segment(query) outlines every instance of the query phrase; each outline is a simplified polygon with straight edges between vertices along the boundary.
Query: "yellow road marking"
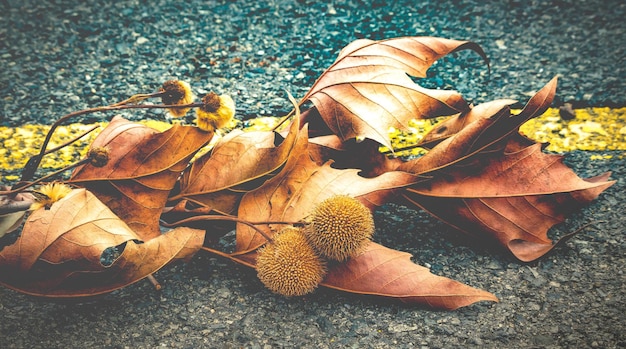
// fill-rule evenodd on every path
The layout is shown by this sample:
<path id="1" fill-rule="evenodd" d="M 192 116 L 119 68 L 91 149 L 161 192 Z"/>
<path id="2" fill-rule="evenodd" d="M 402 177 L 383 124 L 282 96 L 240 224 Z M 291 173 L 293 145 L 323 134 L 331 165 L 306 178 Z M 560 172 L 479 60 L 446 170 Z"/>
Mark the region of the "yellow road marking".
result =
<path id="1" fill-rule="evenodd" d="M 576 150 L 599 151 L 626 151 L 626 108 L 588 108 L 576 110 L 576 118 L 568 121 L 561 120 L 558 109 L 551 108 L 541 116 L 531 120 L 522 126 L 520 132 L 540 142 L 550 142 L 549 151 L 564 152 Z M 21 169 L 29 158 L 37 153 L 49 127 L 45 125 L 26 125 L 18 128 L 0 127 L 0 171 L 12 171 Z M 40 167 L 47 169 L 60 168 L 84 157 L 90 144 L 99 131 L 98 130 L 69 146 L 45 157 Z M 389 130 L 395 148 L 414 144 L 434 126 L 436 120 L 412 120 L 409 131 Z M 75 137 L 94 125 L 72 124 L 57 129 L 49 146 L 51 148 Z M 278 118 L 260 118 L 248 121 L 245 126 L 247 130 L 270 129 Z M 158 121 L 144 121 L 148 126 L 161 130 L 169 128 L 170 124 Z M 604 155 L 592 155 L 593 159 L 607 159 L 615 155 L 613 153 Z M 5 176 L 4 180 L 10 181 L 17 179 L 16 176 Z M 410 152 L 419 155 L 424 150 L 417 149 Z M 99 123 L 103 128 L 107 123 Z M 626 154 L 617 155 L 621 157 Z"/>

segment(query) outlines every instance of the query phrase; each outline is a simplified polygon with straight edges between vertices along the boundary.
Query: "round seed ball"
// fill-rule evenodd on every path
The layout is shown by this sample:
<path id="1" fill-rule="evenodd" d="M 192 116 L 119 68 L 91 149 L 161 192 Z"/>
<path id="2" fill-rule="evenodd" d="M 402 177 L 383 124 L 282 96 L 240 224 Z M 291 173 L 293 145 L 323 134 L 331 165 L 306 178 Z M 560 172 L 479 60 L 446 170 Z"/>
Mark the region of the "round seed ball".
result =
<path id="1" fill-rule="evenodd" d="M 258 277 L 265 286 L 273 292 L 286 296 L 300 296 L 312 292 L 322 280 L 326 272 L 326 265 L 319 256 L 307 242 L 300 229 L 293 227 L 289 227 L 280 231 L 274 238 L 273 243 L 269 243 L 258 251 L 256 268 Z"/>
<path id="2" fill-rule="evenodd" d="M 325 200 L 317 205 L 310 219 L 310 223 L 305 230 L 305 237 L 317 252 L 324 257 L 332 260 L 343 261 L 358 254 L 364 249 L 374 232 L 374 221 L 370 210 L 355 198 L 344 195 L 337 195 Z"/>

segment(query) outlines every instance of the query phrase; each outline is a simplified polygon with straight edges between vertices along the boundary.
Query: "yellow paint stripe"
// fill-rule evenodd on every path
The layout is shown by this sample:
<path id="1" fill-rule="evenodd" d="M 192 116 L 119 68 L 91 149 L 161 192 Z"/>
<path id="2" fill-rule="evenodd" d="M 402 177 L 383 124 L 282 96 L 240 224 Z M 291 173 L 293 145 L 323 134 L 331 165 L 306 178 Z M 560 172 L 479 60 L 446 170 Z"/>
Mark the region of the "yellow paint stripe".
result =
<path id="1" fill-rule="evenodd" d="M 549 151 L 564 152 L 575 150 L 600 151 L 626 151 L 626 108 L 596 108 L 576 109 L 576 119 L 565 121 L 560 118 L 558 110 L 552 108 L 541 116 L 531 120 L 521 127 L 521 132 L 540 142 L 550 142 Z M 21 169 L 29 158 L 37 153 L 49 127 L 45 125 L 26 125 L 18 128 L 0 127 L 0 171 L 13 171 Z M 84 157 L 90 144 L 98 132 L 97 130 L 74 144 L 44 158 L 41 167 L 47 169 L 60 168 Z M 408 131 L 391 130 L 390 135 L 395 148 L 414 144 L 434 126 L 436 120 L 413 120 Z M 94 125 L 73 124 L 58 128 L 49 146 L 51 148 L 75 137 Z M 246 122 L 246 130 L 268 129 L 276 122 L 277 118 L 260 118 Z M 169 128 L 170 124 L 158 121 L 144 121 L 148 126 L 161 130 Z M 15 176 L 5 176 L 4 181 L 16 180 Z M 614 155 L 593 155 L 597 158 L 607 158 Z M 417 149 L 410 153 L 418 154 L 424 151 Z M 100 123 L 101 128 L 107 123 Z M 625 152 L 618 156 L 626 156 Z"/>
<path id="2" fill-rule="evenodd" d="M 546 150 L 560 153 L 577 150 L 592 151 L 626 151 L 626 108 L 588 108 L 575 110 L 577 116 L 571 120 L 564 120 L 560 117 L 558 108 L 550 108 L 542 115 L 527 122 L 520 128 L 520 132 L 539 142 L 551 143 Z M 412 120 L 409 132 L 395 130 L 391 131 L 392 141 L 395 148 L 407 146 L 415 143 L 438 122 L 434 120 Z M 418 156 L 426 151 L 418 149 L 409 153 Z M 603 156 L 595 154 L 593 159 L 608 158 L 614 155 Z M 406 152 L 398 155 L 408 155 Z M 513 110 L 515 114 L 520 110 Z"/>

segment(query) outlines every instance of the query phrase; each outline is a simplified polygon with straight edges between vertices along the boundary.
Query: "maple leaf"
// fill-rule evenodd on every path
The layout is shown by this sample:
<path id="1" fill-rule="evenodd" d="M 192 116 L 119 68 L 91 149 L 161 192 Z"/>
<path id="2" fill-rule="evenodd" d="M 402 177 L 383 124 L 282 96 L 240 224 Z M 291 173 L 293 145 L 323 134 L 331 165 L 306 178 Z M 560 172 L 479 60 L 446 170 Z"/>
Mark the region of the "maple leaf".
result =
<path id="1" fill-rule="evenodd" d="M 516 144 L 521 145 L 526 142 L 527 146 L 534 143 L 519 135 L 519 127 L 528 120 L 543 113 L 549 106 L 555 94 L 557 82 L 556 76 L 531 98 L 519 114 L 512 115 L 507 105 L 495 109 L 488 106 L 484 108 L 478 108 L 477 112 L 484 111 L 486 115 L 471 114 L 473 121 L 468 123 L 456 120 L 448 121 L 448 124 L 462 125 L 462 127 L 455 127 L 451 130 L 458 129 L 458 132 L 439 137 L 429 137 L 428 143 L 435 141 L 439 142 L 433 149 L 423 156 L 400 165 L 398 169 L 418 175 L 432 172 L 460 162 L 480 153 L 486 154 L 490 151 L 501 151 L 511 139 L 515 139 Z M 435 133 L 442 134 L 447 133 L 448 127 L 436 129 Z M 496 106 L 504 104 L 499 101 Z M 522 137 L 526 141 L 520 141 Z"/>
<path id="2" fill-rule="evenodd" d="M 343 48 L 336 60 L 318 79 L 302 99 L 311 101 L 320 114 L 312 113 L 311 118 L 319 114 L 329 129 L 343 140 L 360 137 L 370 138 L 391 148 L 388 132 L 389 127 L 406 128 L 410 119 L 451 115 L 468 109 L 467 103 L 456 91 L 434 90 L 425 89 L 414 83 L 409 75 L 416 77 L 425 77 L 426 71 L 436 60 L 452 52 L 467 49 L 475 50 L 485 61 L 489 61 L 480 46 L 471 42 L 429 37 L 403 37 L 386 40 L 374 41 L 365 39 L 357 40 Z M 303 118 L 302 123 L 310 121 L 310 118 Z"/>
<path id="3" fill-rule="evenodd" d="M 90 149 L 105 148 L 109 155 L 106 165 L 99 167 L 89 164 L 76 168 L 68 182 L 87 187 L 92 192 L 135 231 L 146 240 L 160 236 L 159 218 L 171 190 L 176 183 L 180 174 L 188 165 L 189 161 L 197 151 L 211 140 L 213 133 L 200 130 L 196 127 L 175 125 L 163 132 L 159 132 L 149 127 L 128 121 L 120 117 L 115 117 L 93 142 Z"/>
<path id="4" fill-rule="evenodd" d="M 0 251 L 0 283 L 10 288 L 32 295 L 52 297 L 70 297 L 89 296 L 109 292 L 128 285 L 150 275 L 171 261 L 179 259 L 188 259 L 199 250 L 204 239 L 204 231 L 183 227 L 177 228 L 146 242 L 95 196 L 85 189 L 75 189 L 62 199 L 51 205 L 50 209 L 41 208 L 35 211 L 28 217 L 20 237 L 16 242 Z M 115 249 L 119 255 L 112 257 L 112 261 L 104 263 L 106 251 Z"/>
<path id="5" fill-rule="evenodd" d="M 445 222 L 463 231 L 482 236 L 492 236 L 523 262 L 538 259 L 554 247 L 547 236 L 547 230 L 554 225 L 563 221 L 566 215 L 590 202 L 614 182 L 607 181 L 609 173 L 587 180 L 581 179 L 562 163 L 562 157 L 543 153 L 541 144 L 536 143 L 519 134 L 519 126 L 528 119 L 544 112 L 551 102 L 556 90 L 556 77 L 531 98 L 520 114 L 511 116 L 507 101 L 499 101 L 477 109 L 477 113 L 454 117 L 433 132 L 439 136 L 429 137 L 426 142 L 437 145 L 423 157 L 400 165 L 399 169 L 421 175 L 422 179 L 409 187 L 404 195 L 408 201 L 424 209 Z"/>
<path id="6" fill-rule="evenodd" d="M 328 287 L 354 293 L 376 295 L 397 298 L 406 303 L 414 303 L 423 304 L 436 309 L 452 310 L 481 301 L 499 301 L 494 295 L 486 291 L 476 289 L 451 279 L 430 273 L 428 268 L 412 263 L 410 253 L 394 250 L 372 242 L 362 254 L 343 263 L 330 267 L 322 285 Z"/>
<path id="7" fill-rule="evenodd" d="M 404 196 L 410 201 L 445 222 L 473 236 L 491 237 L 496 240 L 522 261 L 530 261 L 540 258 L 555 246 L 547 236 L 548 229 L 554 225 L 563 222 L 566 216 L 590 202 L 616 181 L 607 181 L 609 174 L 583 180 L 562 163 L 562 156 L 543 153 L 539 143 L 516 152 L 482 157 L 474 162 L 450 166 L 438 172 L 432 179 L 414 184 L 409 188 Z"/>

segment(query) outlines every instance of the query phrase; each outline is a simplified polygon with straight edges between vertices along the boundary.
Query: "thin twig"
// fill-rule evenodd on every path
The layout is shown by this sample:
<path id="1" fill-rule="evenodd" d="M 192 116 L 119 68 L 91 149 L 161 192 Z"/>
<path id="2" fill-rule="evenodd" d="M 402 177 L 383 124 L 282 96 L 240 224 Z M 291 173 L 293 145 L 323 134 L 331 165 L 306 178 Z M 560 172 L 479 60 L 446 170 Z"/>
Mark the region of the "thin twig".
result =
<path id="1" fill-rule="evenodd" d="M 67 120 L 74 117 L 86 114 L 104 111 L 112 111 L 128 109 L 161 109 L 184 108 L 190 108 L 199 107 L 203 105 L 202 103 L 193 103 L 182 105 L 161 105 L 153 104 L 131 105 L 120 105 L 119 103 L 114 105 L 97 107 L 86 109 L 67 114 L 60 118 L 52 125 L 45 138 L 39 154 L 30 158 L 22 172 L 22 176 L 19 182 L 26 182 L 32 180 L 36 170 L 39 166 L 44 155 L 45 155 L 47 146 L 53 134 L 57 127 Z"/>
<path id="2" fill-rule="evenodd" d="M 44 154 L 45 155 L 52 153 L 61 149 L 75 142 L 81 138 L 92 132 L 100 126 L 96 125 L 95 125 L 83 133 L 64 143 L 56 147 L 46 151 Z"/>
<path id="3" fill-rule="evenodd" d="M 63 172 L 74 168 L 81 165 L 89 162 L 90 160 L 88 157 L 77 162 L 63 168 L 50 173 L 34 181 L 30 182 L 22 182 L 17 183 L 22 185 L 16 188 L 12 188 L 11 190 L 7 191 L 0 191 L 0 195 L 8 195 L 20 192 L 27 188 L 46 180 L 51 178 Z"/>
<path id="4" fill-rule="evenodd" d="M 157 291 L 160 291 L 162 287 L 158 281 L 153 275 L 154 274 L 149 274 L 147 277 L 147 278 Z"/>
<path id="5" fill-rule="evenodd" d="M 238 255 L 232 255 L 228 253 L 211 248 L 210 247 L 202 246 L 201 249 L 207 252 L 215 254 L 222 257 L 227 258 L 237 263 L 254 268 L 256 266 L 255 265 L 238 258 L 235 257 Z"/>
<path id="6" fill-rule="evenodd" d="M 279 123 L 273 127 L 271 131 L 275 131 L 293 115 L 296 109 L 293 109 L 279 121 Z"/>
<path id="7" fill-rule="evenodd" d="M 218 220 L 227 221 L 231 221 L 243 224 L 249 226 L 263 236 L 268 242 L 272 242 L 272 238 L 259 228 L 255 225 L 270 224 L 293 225 L 303 224 L 300 222 L 272 221 L 254 222 L 249 222 L 235 216 L 229 215 L 200 215 L 187 218 L 173 223 L 161 222 L 161 225 L 168 227 L 175 227 L 187 223 L 201 221 Z"/>

